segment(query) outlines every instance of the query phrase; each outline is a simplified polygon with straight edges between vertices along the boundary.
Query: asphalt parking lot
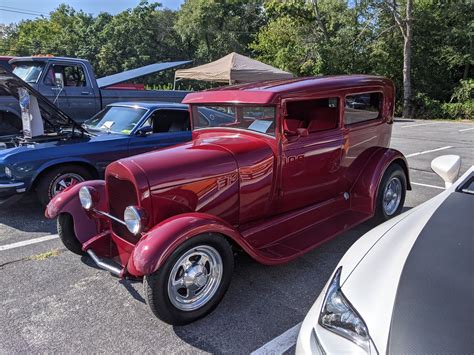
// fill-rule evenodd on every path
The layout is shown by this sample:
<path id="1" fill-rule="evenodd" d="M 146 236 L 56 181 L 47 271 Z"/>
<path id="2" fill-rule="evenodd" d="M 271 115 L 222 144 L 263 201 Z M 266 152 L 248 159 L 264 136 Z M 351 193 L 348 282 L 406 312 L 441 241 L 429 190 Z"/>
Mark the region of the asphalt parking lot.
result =
<path id="1" fill-rule="evenodd" d="M 259 265 L 244 255 L 238 256 L 231 286 L 223 301 L 211 315 L 188 326 L 174 327 L 163 323 L 152 315 L 144 301 L 141 283 L 119 280 L 108 273 L 94 267 L 87 257 L 82 258 L 66 251 L 55 236 L 55 222 L 44 219 L 42 210 L 32 196 L 7 209 L 0 210 L 0 353 L 49 352 L 185 352 L 238 353 L 247 354 L 259 349 L 264 353 L 292 352 L 297 327 L 323 287 L 336 264 L 351 244 L 372 227 L 371 223 L 366 223 L 340 236 L 293 262 L 282 266 L 271 267 Z M 392 147 L 401 150 L 408 158 L 413 190 L 407 193 L 406 209 L 413 207 L 442 192 L 443 181 L 430 170 L 431 159 L 444 154 L 456 154 L 462 157 L 462 174 L 474 163 L 474 124 L 436 121 L 396 120 L 392 137 Z M 44 236 L 39 243 L 27 244 Z"/>

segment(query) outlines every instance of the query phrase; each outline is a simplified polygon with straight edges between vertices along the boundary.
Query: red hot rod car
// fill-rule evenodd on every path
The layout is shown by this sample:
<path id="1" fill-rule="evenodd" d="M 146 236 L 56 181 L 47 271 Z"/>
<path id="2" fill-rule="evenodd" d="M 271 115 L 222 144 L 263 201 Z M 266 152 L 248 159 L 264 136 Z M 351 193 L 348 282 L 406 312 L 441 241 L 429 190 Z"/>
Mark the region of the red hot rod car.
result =
<path id="1" fill-rule="evenodd" d="M 53 199 L 47 207 L 46 217 L 58 219 L 58 233 L 67 248 L 77 254 L 88 253 L 99 266 L 121 277 L 143 278 L 147 302 L 155 315 L 170 324 L 185 324 L 204 316 L 216 307 L 229 285 L 233 268 L 233 250 L 240 249 L 262 264 L 280 264 L 295 258 L 342 232 L 374 216 L 383 221 L 401 212 L 409 182 L 407 162 L 401 153 L 389 148 L 393 118 L 394 86 L 388 79 L 372 76 L 335 76 L 249 84 L 188 94 L 184 102 L 190 105 L 193 128 L 193 141 L 177 146 L 116 161 L 107 167 L 104 181 L 89 181 L 73 186 Z"/>

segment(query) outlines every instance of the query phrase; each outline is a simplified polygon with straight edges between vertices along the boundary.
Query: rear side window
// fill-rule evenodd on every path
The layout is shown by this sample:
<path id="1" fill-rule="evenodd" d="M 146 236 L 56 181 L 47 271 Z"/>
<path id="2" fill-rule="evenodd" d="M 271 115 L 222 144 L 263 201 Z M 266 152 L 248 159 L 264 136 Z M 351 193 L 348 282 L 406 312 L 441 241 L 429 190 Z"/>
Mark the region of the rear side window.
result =
<path id="1" fill-rule="evenodd" d="M 374 93 L 366 93 L 354 95 L 346 96 L 345 101 L 345 106 L 344 121 L 345 125 L 349 125 L 372 120 L 378 119 L 381 115 L 382 102 L 383 97 L 381 93 L 376 92 Z"/>

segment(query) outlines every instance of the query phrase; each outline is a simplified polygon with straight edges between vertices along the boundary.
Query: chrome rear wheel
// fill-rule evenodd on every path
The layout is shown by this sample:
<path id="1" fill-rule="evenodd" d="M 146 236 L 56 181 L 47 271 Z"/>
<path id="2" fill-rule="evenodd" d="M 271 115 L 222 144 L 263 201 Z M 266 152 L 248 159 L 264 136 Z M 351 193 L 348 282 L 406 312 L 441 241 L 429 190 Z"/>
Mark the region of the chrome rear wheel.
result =
<path id="1" fill-rule="evenodd" d="M 383 208 L 386 215 L 391 216 L 396 212 L 400 205 L 402 194 L 402 183 L 399 177 L 395 176 L 388 181 L 385 187 L 383 195 Z"/>

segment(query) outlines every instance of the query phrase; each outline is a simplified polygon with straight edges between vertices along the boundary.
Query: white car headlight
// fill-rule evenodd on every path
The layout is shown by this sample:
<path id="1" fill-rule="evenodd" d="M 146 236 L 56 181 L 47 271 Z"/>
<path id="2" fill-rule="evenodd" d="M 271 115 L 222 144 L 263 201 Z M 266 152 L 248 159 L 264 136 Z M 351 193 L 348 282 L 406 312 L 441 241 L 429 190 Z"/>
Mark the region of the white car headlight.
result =
<path id="1" fill-rule="evenodd" d="M 80 202 L 82 206 L 85 210 L 91 210 L 94 204 L 92 187 L 84 186 L 80 188 L 79 192 L 79 196 Z"/>
<path id="2" fill-rule="evenodd" d="M 9 167 L 5 167 L 4 172 L 5 170 L 5 175 L 10 178 L 12 177 L 12 172 L 10 168 Z"/>
<path id="3" fill-rule="evenodd" d="M 132 234 L 137 235 L 143 230 L 144 222 L 144 213 L 140 208 L 133 206 L 129 206 L 125 209 L 124 214 L 124 221 L 127 227 L 127 228 Z"/>
<path id="4" fill-rule="evenodd" d="M 368 353 L 370 352 L 370 338 L 366 324 L 362 318 L 340 290 L 340 278 L 342 266 L 336 272 L 329 286 L 324 300 L 319 318 L 319 324 L 326 329 L 348 339 L 362 348 Z"/>

